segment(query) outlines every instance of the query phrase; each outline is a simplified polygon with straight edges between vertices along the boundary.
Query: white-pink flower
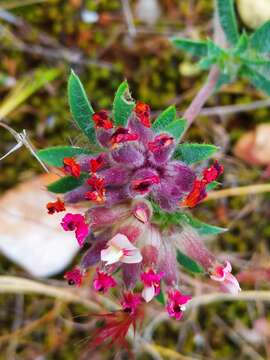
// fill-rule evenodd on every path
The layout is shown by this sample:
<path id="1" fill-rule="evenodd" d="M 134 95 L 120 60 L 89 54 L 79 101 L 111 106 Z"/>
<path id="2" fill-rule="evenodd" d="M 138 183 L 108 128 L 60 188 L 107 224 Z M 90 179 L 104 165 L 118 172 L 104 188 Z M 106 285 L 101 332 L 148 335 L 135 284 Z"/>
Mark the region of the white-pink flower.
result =
<path id="1" fill-rule="evenodd" d="M 232 269 L 231 265 L 229 261 L 225 261 L 225 266 L 219 265 L 216 266 L 210 276 L 211 280 L 217 281 L 221 283 L 221 289 L 225 292 L 227 292 L 236 295 L 241 291 L 238 281 L 235 276 L 231 274 Z"/>
<path id="2" fill-rule="evenodd" d="M 137 248 L 129 241 L 128 237 L 124 235 L 119 233 L 120 234 L 115 235 L 112 239 L 107 242 L 107 248 L 101 251 L 101 260 L 105 262 L 107 266 L 119 262 L 130 264 L 136 263 L 140 263 L 142 260 L 142 256 L 138 248 Z"/>

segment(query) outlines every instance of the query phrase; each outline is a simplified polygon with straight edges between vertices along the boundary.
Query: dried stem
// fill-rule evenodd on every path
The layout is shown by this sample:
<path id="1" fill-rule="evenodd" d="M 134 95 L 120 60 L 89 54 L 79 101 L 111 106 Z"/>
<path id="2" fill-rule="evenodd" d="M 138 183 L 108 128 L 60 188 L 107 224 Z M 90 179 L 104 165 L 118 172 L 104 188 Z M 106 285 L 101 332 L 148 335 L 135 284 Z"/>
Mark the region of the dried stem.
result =
<path id="1" fill-rule="evenodd" d="M 270 192 L 270 184 L 256 184 L 258 185 L 254 185 L 239 187 L 237 187 L 215 191 L 210 192 L 205 200 L 205 201 L 218 199 L 220 198 L 236 196 L 241 196 L 253 194 L 257 194 L 261 193 Z"/>
<path id="2" fill-rule="evenodd" d="M 111 310 L 115 310 L 119 308 L 117 304 L 100 295 L 96 295 L 97 302 L 89 300 L 83 292 L 83 289 L 74 291 L 68 288 L 49 285 L 36 281 L 13 276 L 0 276 L 0 293 L 12 293 L 16 294 L 21 293 L 27 294 L 28 293 L 33 293 L 53 297 L 66 302 L 78 303 L 93 311 L 101 311 L 103 306 Z M 221 293 L 213 293 L 197 296 L 192 299 L 187 306 L 188 309 L 203 305 L 207 305 L 214 302 L 235 301 L 239 301 L 243 300 L 248 301 L 258 301 L 256 300 L 270 302 L 270 291 L 241 291 L 238 295 L 234 295 Z"/>

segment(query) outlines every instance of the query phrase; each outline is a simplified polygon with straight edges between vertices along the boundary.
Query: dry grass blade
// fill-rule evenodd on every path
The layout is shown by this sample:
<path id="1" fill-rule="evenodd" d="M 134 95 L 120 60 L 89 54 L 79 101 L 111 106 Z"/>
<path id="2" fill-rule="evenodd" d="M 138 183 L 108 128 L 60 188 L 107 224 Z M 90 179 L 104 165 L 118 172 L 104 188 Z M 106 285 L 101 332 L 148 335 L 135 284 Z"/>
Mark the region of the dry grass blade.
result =
<path id="1" fill-rule="evenodd" d="M 256 184 L 258 185 L 254 185 L 239 187 L 237 187 L 215 191 L 210 192 L 205 200 L 206 201 L 210 200 L 214 200 L 227 197 L 240 196 L 255 194 L 265 193 L 266 192 L 270 192 L 270 184 Z"/>
<path id="2" fill-rule="evenodd" d="M 51 0 L 2 0 L 4 1 L 0 1 L 0 8 L 3 9 L 12 9 L 25 6 L 36 4 L 38 4 L 50 1 Z"/>
<path id="3" fill-rule="evenodd" d="M 60 70 L 56 68 L 45 69 L 43 68 L 39 68 L 33 72 L 28 74 L 18 81 L 15 87 L 11 91 L 4 99 L 0 105 L 0 120 L 7 116 L 29 97 L 34 93 L 45 85 L 49 82 L 53 80 L 60 75 Z"/>

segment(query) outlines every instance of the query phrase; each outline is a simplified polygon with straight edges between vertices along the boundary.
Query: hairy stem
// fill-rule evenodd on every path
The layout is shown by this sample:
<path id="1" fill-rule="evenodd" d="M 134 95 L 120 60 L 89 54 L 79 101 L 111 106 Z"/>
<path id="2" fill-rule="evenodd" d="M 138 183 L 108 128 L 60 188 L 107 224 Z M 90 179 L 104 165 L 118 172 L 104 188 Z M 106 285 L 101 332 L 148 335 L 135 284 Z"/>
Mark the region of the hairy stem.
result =
<path id="1" fill-rule="evenodd" d="M 187 126 L 185 130 L 185 133 L 187 130 L 191 125 L 196 117 L 198 116 L 207 100 L 212 94 L 213 93 L 220 75 L 220 72 L 217 66 L 213 66 L 210 71 L 206 82 L 197 94 L 193 100 L 190 105 L 184 113 L 183 116 L 187 121 Z"/>

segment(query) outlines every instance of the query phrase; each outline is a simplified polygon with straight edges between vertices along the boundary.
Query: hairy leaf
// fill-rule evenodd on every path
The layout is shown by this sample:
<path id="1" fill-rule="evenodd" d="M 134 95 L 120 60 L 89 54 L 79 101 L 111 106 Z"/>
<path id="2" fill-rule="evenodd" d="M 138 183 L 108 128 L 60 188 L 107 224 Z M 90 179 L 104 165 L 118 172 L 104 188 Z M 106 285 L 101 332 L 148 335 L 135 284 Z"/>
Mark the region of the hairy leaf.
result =
<path id="1" fill-rule="evenodd" d="M 180 119 L 176 119 L 166 126 L 164 130 L 169 133 L 177 140 L 179 140 L 185 129 L 187 124 L 187 122 L 185 119 L 181 118 Z"/>
<path id="2" fill-rule="evenodd" d="M 74 189 L 78 187 L 84 183 L 89 176 L 89 175 L 84 173 L 78 178 L 76 178 L 72 176 L 67 176 L 63 177 L 58 180 L 47 186 L 48 191 L 55 193 L 65 193 Z"/>
<path id="3" fill-rule="evenodd" d="M 202 273 L 204 272 L 203 268 L 192 259 L 183 253 L 181 251 L 177 250 L 177 259 L 178 263 L 182 266 L 187 270 L 193 273 Z"/>
<path id="4" fill-rule="evenodd" d="M 205 41 L 197 41 L 188 39 L 180 38 L 172 38 L 172 40 L 171 40 L 174 46 L 178 49 L 183 50 L 195 56 L 206 56 L 207 54 L 207 42 Z"/>
<path id="5" fill-rule="evenodd" d="M 243 66 L 241 70 L 241 74 L 249 79 L 252 84 L 257 88 L 263 91 L 269 95 L 270 95 L 270 80 L 269 80 L 264 76 L 254 70 L 248 66 Z"/>
<path id="6" fill-rule="evenodd" d="M 161 113 L 155 121 L 152 126 L 153 131 L 157 132 L 156 133 L 160 132 L 165 131 L 165 129 L 171 122 L 175 120 L 176 116 L 176 111 L 175 106 L 169 106 L 168 108 Z"/>
<path id="7" fill-rule="evenodd" d="M 42 149 L 37 152 L 38 157 L 44 162 L 49 165 L 59 167 L 63 165 L 63 159 L 66 157 L 71 157 L 82 154 L 91 154 L 91 152 L 86 149 L 77 147 L 67 146 L 54 146 L 56 147 L 45 148 L 47 149 Z"/>
<path id="8" fill-rule="evenodd" d="M 195 218 L 190 214 L 186 213 L 180 213 L 179 220 L 182 225 L 188 225 L 196 229 L 197 232 L 201 235 L 215 235 L 227 231 L 227 229 L 225 228 L 220 227 L 208 224 L 199 220 Z"/>
<path id="9" fill-rule="evenodd" d="M 218 15 L 219 15 L 220 22 L 225 34 L 228 41 L 231 45 L 233 45 L 237 44 L 239 37 L 239 35 L 237 23 L 234 6 L 234 0 L 217 0 Z"/>
<path id="10" fill-rule="evenodd" d="M 208 158 L 218 151 L 219 148 L 213 145 L 207 144 L 188 143 L 184 143 L 178 145 L 174 154 L 174 158 L 175 158 L 184 162 L 188 164 L 192 164 Z"/>
<path id="11" fill-rule="evenodd" d="M 88 99 L 83 86 L 78 76 L 72 71 L 71 72 L 68 82 L 68 96 L 71 112 L 75 121 L 78 126 L 84 133 L 88 138 L 90 142 L 96 144 L 96 136 L 94 127 L 94 123 L 91 116 L 95 113 Z"/>
<path id="12" fill-rule="evenodd" d="M 250 45 L 256 50 L 261 53 L 269 53 L 270 51 L 270 21 L 268 21 L 265 23 L 255 31 L 251 37 Z"/>
<path id="13" fill-rule="evenodd" d="M 128 119 L 135 105 L 135 101 L 132 98 L 130 94 L 128 85 L 127 81 L 123 81 L 120 85 L 117 90 L 114 100 L 113 105 L 113 115 L 114 121 L 117 126 L 126 126 L 127 122 Z"/>

